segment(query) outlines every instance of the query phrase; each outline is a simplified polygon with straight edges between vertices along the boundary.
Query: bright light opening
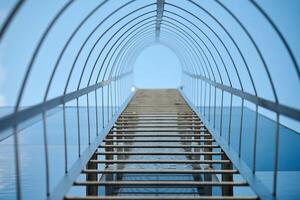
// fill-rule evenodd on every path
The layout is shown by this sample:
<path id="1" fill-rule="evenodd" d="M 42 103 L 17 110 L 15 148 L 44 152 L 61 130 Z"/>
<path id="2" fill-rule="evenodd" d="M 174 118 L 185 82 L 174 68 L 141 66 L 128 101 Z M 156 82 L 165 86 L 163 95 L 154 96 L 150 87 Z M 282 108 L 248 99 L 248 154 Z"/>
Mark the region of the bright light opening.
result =
<path id="1" fill-rule="evenodd" d="M 136 90 L 135 86 L 132 86 L 131 88 L 131 92 L 134 92 Z"/>
<path id="2" fill-rule="evenodd" d="M 138 56 L 134 65 L 134 84 L 139 88 L 176 88 L 180 85 L 181 77 L 181 66 L 179 60 L 174 52 L 165 46 L 158 44 L 149 47 L 142 51 L 139 56 Z"/>

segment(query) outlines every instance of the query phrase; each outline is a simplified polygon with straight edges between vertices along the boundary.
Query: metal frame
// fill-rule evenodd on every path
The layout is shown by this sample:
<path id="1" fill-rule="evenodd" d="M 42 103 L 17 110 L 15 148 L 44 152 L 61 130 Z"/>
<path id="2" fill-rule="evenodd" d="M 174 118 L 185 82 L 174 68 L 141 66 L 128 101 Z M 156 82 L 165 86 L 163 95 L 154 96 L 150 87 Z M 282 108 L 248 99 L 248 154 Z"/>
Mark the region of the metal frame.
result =
<path id="1" fill-rule="evenodd" d="M 134 110 L 138 122 L 143 121 L 143 116 L 151 117 L 154 114 L 148 115 L 143 114 L 145 107 L 153 108 L 160 107 L 156 111 L 155 116 L 172 118 L 175 115 L 160 115 L 161 111 L 169 112 L 173 110 L 180 111 L 183 107 L 188 108 L 187 104 L 179 107 L 173 104 L 178 101 L 185 102 L 176 89 L 171 91 L 155 90 L 138 90 L 136 94 L 127 107 L 119 117 L 118 121 L 123 125 L 114 126 L 98 148 L 93 157 L 89 160 L 89 164 L 105 164 L 103 168 L 84 169 L 81 174 L 92 175 L 102 175 L 99 180 L 86 179 L 74 182 L 74 187 L 82 187 L 89 188 L 103 186 L 107 192 L 104 197 L 97 194 L 86 194 L 86 196 L 66 196 L 65 199 L 105 199 L 107 198 L 118 199 L 119 197 L 116 192 L 120 187 L 131 188 L 155 188 L 160 187 L 173 188 L 192 187 L 203 188 L 220 187 L 222 191 L 222 196 L 212 196 L 210 191 L 198 196 L 192 196 L 194 200 L 203 195 L 207 199 L 217 199 L 221 198 L 236 199 L 257 199 L 257 196 L 238 196 L 232 195 L 233 187 L 247 187 L 248 183 L 244 180 L 238 181 L 233 181 L 232 175 L 240 173 L 231 167 L 225 167 L 232 164 L 227 158 L 219 145 L 213 144 L 214 140 L 211 134 L 206 130 L 195 129 L 193 121 L 190 121 L 190 129 L 169 129 L 173 134 L 161 134 L 162 130 L 156 128 L 156 122 L 152 121 L 153 127 L 143 127 L 135 126 L 129 130 L 125 125 L 132 120 L 132 114 L 123 114 Z M 194 180 L 188 181 L 172 180 L 174 181 L 158 180 L 125 180 L 121 177 L 127 173 L 131 174 L 148 176 L 167 175 L 171 176 L 173 175 L 188 174 L 194 176 Z M 142 164 L 146 165 L 157 164 L 175 164 L 173 165 L 189 164 L 193 164 L 193 169 L 175 169 L 169 170 L 149 169 L 145 168 L 137 170 L 127 169 L 123 164 Z M 153 148 L 162 149 L 171 148 L 185 150 L 182 152 L 175 151 L 155 152 L 150 151 L 144 152 L 136 149 Z M 189 115 L 185 114 L 177 114 L 175 119 L 178 124 L 187 119 L 190 115 L 194 116 L 194 112 L 189 108 Z M 123 156 L 134 155 L 152 156 L 151 159 L 129 159 Z M 166 145 L 160 143 L 162 142 L 177 142 L 191 142 L 186 145 Z M 217 170 L 210 167 L 206 167 L 202 168 L 199 164 L 212 165 L 219 165 L 223 168 Z M 209 177 L 219 174 L 223 179 L 215 178 L 216 179 L 200 178 L 199 174 Z M 184 160 L 174 160 L 172 156 L 179 156 L 181 155 L 191 156 Z M 138 192 L 131 196 L 126 196 L 130 199 L 139 198 L 137 199 L 145 198 L 145 196 L 135 196 Z M 160 155 L 169 155 L 171 159 L 152 158 Z M 154 142 L 154 144 L 148 145 L 138 145 L 134 142 L 141 142 L 145 143 Z M 173 136 L 181 138 L 176 140 L 160 138 Z M 151 196 L 151 199 L 161 199 L 161 195 Z M 143 136 L 148 137 L 142 140 L 133 138 Z M 155 105 L 147 105 L 147 102 L 156 102 Z M 191 196 L 185 194 L 184 198 L 188 200 Z M 105 159 L 97 157 L 99 155 L 105 156 Z M 166 107 L 163 106 L 163 102 L 168 102 Z M 116 165 L 116 168 L 110 168 L 110 165 Z M 135 106 L 136 101 L 142 106 Z M 162 92 L 168 95 L 162 97 Z M 191 130 L 196 133 L 189 134 Z M 151 132 L 151 134 L 144 133 Z M 128 137 L 132 139 L 125 139 Z M 213 155 L 218 157 L 211 157 Z M 197 178 L 201 179 L 200 182 Z"/>
<path id="2" fill-rule="evenodd" d="M 75 41 L 75 37 L 88 21 L 98 16 L 101 11 L 111 1 L 105 0 L 96 4 L 82 19 L 78 19 L 78 24 L 68 37 L 58 55 L 49 77 L 43 99 L 40 103 L 24 109 L 20 107 L 28 84 L 31 80 L 30 76 L 41 51 L 46 44 L 47 39 L 64 14 L 71 10 L 76 1 L 67 1 L 57 11 L 49 21 L 39 37 L 28 62 L 25 66 L 25 73 L 16 100 L 14 112 L 0 118 L 0 142 L 13 135 L 16 176 L 16 191 L 17 199 L 22 199 L 19 139 L 20 124 L 37 116 L 42 116 L 45 157 L 46 195 L 51 199 L 55 199 L 50 191 L 50 185 L 47 119 L 49 110 L 54 108 L 61 107 L 63 112 L 65 175 L 74 178 L 79 168 L 84 165 L 71 165 L 67 162 L 69 153 L 68 149 L 67 126 L 68 117 L 66 111 L 67 103 L 75 100 L 77 112 L 78 162 L 85 161 L 91 154 L 91 149 L 82 154 L 80 126 L 81 120 L 87 120 L 88 128 L 89 148 L 94 148 L 95 143 L 91 139 L 90 123 L 91 98 L 95 98 L 96 108 L 96 138 L 100 139 L 101 133 L 115 121 L 131 95 L 130 88 L 132 84 L 132 78 L 134 62 L 141 51 L 156 42 L 166 45 L 177 55 L 182 65 L 182 92 L 209 131 L 216 137 L 217 141 L 253 188 L 262 199 L 276 199 L 278 166 L 280 115 L 300 122 L 300 110 L 280 103 L 268 62 L 252 34 L 248 31 L 247 27 L 225 3 L 217 0 L 210 3 L 226 12 L 241 29 L 251 44 L 271 87 L 274 100 L 262 98 L 257 91 L 258 84 L 254 80 L 248 58 L 244 54 L 238 41 L 213 13 L 200 3 L 193 0 L 186 0 L 186 4 L 193 7 L 214 22 L 218 29 L 209 24 L 198 15 L 170 0 L 155 0 L 151 3 L 140 5 L 137 0 L 130 0 L 114 9 L 90 30 L 77 49 L 69 72 L 66 76 L 66 81 L 63 94 L 51 99 L 47 99 L 55 78 L 66 53 L 72 50 L 68 47 Z M 272 193 L 268 192 L 261 184 L 256 182 L 256 148 L 259 108 L 263 108 L 275 113 L 276 129 L 274 135 L 275 148 L 274 153 L 274 172 Z M 244 110 L 245 102 L 252 102 L 255 106 L 254 136 L 252 169 L 242 163 L 241 152 L 242 146 Z M 296 59 L 285 37 L 272 19 L 256 1 L 249 0 L 249 8 L 259 12 L 277 36 L 279 41 L 290 58 L 296 76 L 300 81 L 300 69 Z M 238 142 L 239 146 L 237 153 L 231 151 L 231 141 L 233 97 L 241 100 L 240 126 Z M 6 39 L 7 31 L 11 28 L 26 2 L 18 0 L 6 17 L 0 30 L 0 43 Z M 226 95 L 229 95 L 229 120 L 228 129 L 224 130 L 223 113 Z M 128 132 L 138 123 L 145 127 L 151 120 L 150 116 L 138 116 L 143 121 L 137 121 L 133 119 L 127 124 Z M 81 68 L 76 90 L 69 91 L 70 82 L 76 68 Z M 252 91 L 245 91 L 240 68 L 244 68 L 247 76 L 251 82 Z M 80 101 L 83 97 L 86 101 L 87 119 L 80 119 Z M 167 123 L 174 123 L 173 119 L 166 116 L 160 118 L 160 128 L 165 128 Z M 221 106 L 219 132 L 217 132 L 216 116 L 217 104 Z M 88 53 L 83 66 L 79 66 L 79 61 L 85 49 Z M 115 16 L 117 20 L 107 28 L 102 30 L 103 25 Z M 232 52 L 236 52 L 243 65 L 238 66 Z M 221 30 L 229 40 L 225 43 L 222 39 L 221 34 L 215 30 Z M 84 78 L 88 78 L 87 84 L 83 86 L 82 82 Z M 187 118 L 181 123 L 186 123 L 194 118 Z M 90 73 L 88 69 L 90 62 L 93 62 Z M 197 131 L 200 126 L 194 125 L 193 130 Z M 88 49 L 89 42 L 93 42 L 92 48 Z M 127 12 L 123 16 L 119 16 L 123 11 Z M 97 37 L 97 41 L 92 41 L 92 37 Z M 66 178 L 64 183 L 59 184 L 64 185 L 68 182 Z M 152 114 L 149 110 L 144 115 Z M 100 114 L 98 108 L 103 108 Z M 139 11 L 144 13 L 137 16 Z M 233 82 L 237 78 L 237 85 Z M 6 130 L 13 130 L 9 134 Z M 96 53 L 96 59 L 92 60 Z M 181 129 L 186 125 L 180 125 Z M 229 74 L 230 68 L 233 73 Z M 231 62 L 226 63 L 226 59 Z"/>

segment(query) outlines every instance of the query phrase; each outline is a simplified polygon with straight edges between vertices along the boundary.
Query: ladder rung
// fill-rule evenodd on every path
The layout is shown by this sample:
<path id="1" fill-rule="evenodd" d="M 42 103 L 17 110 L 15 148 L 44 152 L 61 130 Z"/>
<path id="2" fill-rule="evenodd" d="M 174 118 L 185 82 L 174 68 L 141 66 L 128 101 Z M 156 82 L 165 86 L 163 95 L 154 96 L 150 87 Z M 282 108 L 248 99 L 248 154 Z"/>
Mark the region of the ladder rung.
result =
<path id="1" fill-rule="evenodd" d="M 118 125 L 116 126 L 115 124 L 114 128 L 191 128 L 195 127 L 199 128 L 200 127 L 205 127 L 202 125 L 128 125 L 122 126 Z"/>
<path id="2" fill-rule="evenodd" d="M 230 163 L 230 160 L 91 160 L 88 162 L 102 164 L 100 163 L 112 164 L 116 163 L 116 164 L 120 163 L 127 164 L 132 164 L 130 163 L 137 164 L 177 164 L 221 164 Z"/>
<path id="3" fill-rule="evenodd" d="M 221 152 L 95 152 L 96 155 L 222 155 L 225 153 Z"/>
<path id="4" fill-rule="evenodd" d="M 161 115 L 159 116 L 164 115 L 168 116 L 169 115 L 173 115 L 177 116 L 178 115 L 182 115 L 184 117 L 185 115 L 189 115 L 193 116 L 198 117 L 197 115 L 190 110 L 182 110 L 172 111 L 166 110 L 162 111 L 148 110 L 139 111 L 137 110 L 133 110 L 131 111 L 125 111 L 121 114 L 126 115 Z"/>
<path id="5" fill-rule="evenodd" d="M 121 114 L 120 117 L 197 117 L 197 115 L 193 114 L 160 114 L 162 115 L 154 114 Z"/>
<path id="6" fill-rule="evenodd" d="M 154 113 L 148 113 L 146 114 L 140 113 L 141 114 L 129 113 L 122 114 L 127 116 L 123 116 L 121 115 L 119 119 L 122 120 L 125 118 L 129 119 L 142 118 L 150 118 L 165 119 L 163 118 L 170 119 L 168 118 L 174 119 L 172 118 L 177 119 L 183 120 L 186 119 L 194 119 L 200 120 L 198 116 L 197 115 L 193 115 L 180 113 L 169 113 L 163 112 L 165 113 L 152 112 Z"/>
<path id="7" fill-rule="evenodd" d="M 136 119 L 138 118 L 132 118 L 134 119 L 130 119 L 130 121 L 141 121 L 139 120 L 143 121 L 141 120 L 146 121 L 153 121 L 157 120 L 164 121 L 176 121 L 180 122 L 180 120 L 184 121 L 188 121 L 193 122 L 193 121 L 200 122 L 200 119 L 198 118 L 185 118 L 181 119 L 175 118 L 140 118 Z M 120 119 L 119 117 L 118 121 L 127 120 L 125 119 Z"/>
<path id="8" fill-rule="evenodd" d="M 176 106 L 171 105 L 161 106 L 161 104 L 149 106 L 145 106 L 141 104 L 140 106 L 133 106 L 129 105 L 126 109 L 137 109 L 141 110 L 148 109 L 158 109 L 156 110 L 162 109 L 164 110 L 171 109 L 171 110 L 176 108 L 177 109 L 192 109 L 186 105 Z"/>
<path id="9" fill-rule="evenodd" d="M 204 126 L 202 122 L 198 122 L 184 121 L 168 121 L 170 122 L 166 121 L 146 121 L 142 122 L 144 121 L 134 122 L 128 121 L 120 122 L 121 121 L 114 123 L 116 124 L 142 124 L 140 125 L 145 124 L 171 124 L 182 125 L 186 124 L 193 125 L 200 125 Z"/>
<path id="10" fill-rule="evenodd" d="M 213 142 L 216 140 L 212 139 L 189 139 L 173 140 L 162 140 L 164 139 L 159 140 L 155 140 L 151 139 L 147 140 L 133 139 L 104 139 L 103 142 Z"/>
<path id="11" fill-rule="evenodd" d="M 181 109 L 190 109 L 190 107 L 189 106 L 185 104 L 177 105 L 161 104 L 153 105 L 137 104 L 135 105 L 129 105 L 125 108 L 128 109 L 152 109 L 150 108 L 159 109 L 171 109 L 169 108 L 174 109 L 174 108 Z"/>
<path id="12" fill-rule="evenodd" d="M 155 111 L 168 111 L 173 112 L 180 111 L 184 110 L 182 111 L 194 111 L 191 108 L 186 106 L 187 107 L 173 107 L 175 106 L 169 107 L 167 106 L 163 107 L 157 106 L 159 107 L 144 107 L 146 106 L 138 107 L 129 107 L 131 106 L 127 107 L 124 111 L 133 111 L 131 110 L 140 112 Z"/>
<path id="13" fill-rule="evenodd" d="M 173 114 L 196 114 L 192 111 L 194 110 L 184 109 L 166 109 L 162 110 L 150 108 L 151 109 L 133 109 L 123 110 L 125 111 L 121 114 L 140 114 L 144 115 L 153 114 L 164 114 L 168 115 Z"/>
<path id="14" fill-rule="evenodd" d="M 164 186 L 169 188 L 173 186 L 178 187 L 203 186 L 248 186 L 247 182 L 243 181 L 221 181 L 223 182 L 215 181 L 178 181 L 174 180 L 172 181 L 77 181 L 73 184 L 76 185 L 80 186 L 95 185 L 116 185 L 120 186 L 121 185 L 132 186 L 147 187 L 152 186 L 156 187 L 160 187 Z"/>
<path id="15" fill-rule="evenodd" d="M 136 112 L 141 113 L 158 112 L 162 112 L 175 113 L 173 112 L 185 113 L 183 112 L 193 113 L 193 110 L 187 107 L 167 107 L 163 108 L 159 107 L 160 108 L 150 107 L 136 108 L 132 108 L 128 107 L 122 112 Z"/>
<path id="16" fill-rule="evenodd" d="M 152 130 L 146 129 L 124 129 L 122 130 L 111 130 L 111 132 L 205 132 L 208 130 L 204 129 L 150 129 Z"/>
<path id="17" fill-rule="evenodd" d="M 138 103 L 140 104 L 129 104 L 126 109 L 128 108 L 139 107 L 137 108 L 143 107 L 141 108 L 146 107 L 164 107 L 162 108 L 169 107 L 184 107 L 189 108 L 186 103 L 182 103 L 177 105 L 163 104 L 142 104 Z"/>
<path id="18" fill-rule="evenodd" d="M 147 110 L 153 111 L 151 110 L 160 111 L 162 110 L 163 111 L 167 110 L 168 112 L 168 110 L 172 111 L 185 110 L 192 110 L 191 108 L 187 106 L 175 107 L 174 106 L 170 107 L 165 106 L 163 107 L 157 106 L 159 107 L 148 107 L 144 106 L 140 107 L 132 107 L 130 106 L 126 108 L 125 111 L 130 110 L 137 110 L 142 112 L 146 110 Z"/>
<path id="19" fill-rule="evenodd" d="M 99 148 L 220 148 L 220 146 L 218 145 L 100 145 Z"/>
<path id="20" fill-rule="evenodd" d="M 115 134 L 108 134 L 107 137 L 213 137 L 209 134 L 156 134 L 152 133 L 154 134 L 117 134 L 119 135 Z"/>
<path id="21" fill-rule="evenodd" d="M 86 169 L 81 172 L 86 173 L 96 173 L 100 174 L 119 173 L 123 173 L 142 174 L 237 174 L 238 172 L 238 170 L 135 170 L 137 169 L 133 170 L 88 170 Z"/>
<path id="22" fill-rule="evenodd" d="M 68 200 L 256 200 L 259 198 L 256 196 L 186 196 L 188 195 L 180 196 L 148 196 L 142 195 L 144 196 L 86 196 L 80 197 L 66 196 L 65 199 Z"/>

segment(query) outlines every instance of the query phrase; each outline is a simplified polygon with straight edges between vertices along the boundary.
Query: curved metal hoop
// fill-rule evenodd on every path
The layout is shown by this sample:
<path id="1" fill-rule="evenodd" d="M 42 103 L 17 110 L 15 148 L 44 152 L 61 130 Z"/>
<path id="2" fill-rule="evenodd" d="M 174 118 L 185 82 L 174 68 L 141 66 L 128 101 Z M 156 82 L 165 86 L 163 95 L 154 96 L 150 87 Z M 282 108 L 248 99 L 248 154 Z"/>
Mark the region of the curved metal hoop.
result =
<path id="1" fill-rule="evenodd" d="M 21 108 L 33 68 L 37 68 L 37 59 L 42 57 L 42 49 L 46 50 L 47 40 L 54 31 L 58 22 L 63 22 L 63 16 L 73 12 L 78 1 L 69 0 L 62 4 L 50 18 L 34 46 L 28 62 L 24 64 L 25 71 L 22 78 L 20 88 L 13 88 L 18 90 L 13 112 L 0 118 L 0 141 L 13 136 L 14 147 L 17 200 L 22 198 L 19 140 L 18 132 L 22 123 L 37 116 L 41 115 L 43 124 L 43 142 L 45 161 L 45 177 L 46 196 L 50 199 L 63 197 L 63 193 L 71 187 L 70 182 L 80 171 L 95 148 L 102 132 L 113 123 L 114 119 L 126 104 L 132 95 L 130 88 L 133 82 L 134 64 L 141 51 L 157 42 L 166 46 L 177 55 L 182 66 L 182 93 L 194 108 L 197 113 L 217 139 L 238 169 L 254 190 L 262 198 L 272 199 L 276 195 L 279 151 L 280 116 L 286 117 L 300 123 L 300 110 L 290 105 L 284 105 L 279 100 L 279 89 L 275 87 L 275 82 L 268 59 L 272 59 L 265 55 L 260 47 L 257 39 L 251 34 L 250 29 L 227 4 L 217 0 L 211 2 L 212 7 L 220 9 L 240 28 L 240 32 L 245 35 L 255 55 L 251 57 L 247 55 L 239 40 L 222 21 L 204 3 L 193 0 L 186 0 L 184 5 L 178 2 L 170 0 L 158 0 L 146 1 L 128 0 L 117 6 L 111 6 L 113 1 L 106 0 L 94 3 L 84 16 L 80 19 L 73 19 L 79 21 L 64 42 L 53 65 L 40 103 L 26 108 Z M 274 172 L 271 192 L 256 179 L 257 151 L 257 135 L 260 107 L 275 113 L 274 154 Z M 50 191 L 50 179 L 47 124 L 49 111 L 54 108 L 61 108 L 63 114 L 64 154 L 64 172 L 72 178 L 64 178 L 54 189 L 55 193 Z M 282 51 L 288 55 L 289 67 L 295 72 L 295 76 L 300 80 L 300 69 L 295 55 L 283 34 L 275 22 L 257 1 L 251 0 L 247 3 L 250 12 L 255 11 L 265 20 L 278 38 L 277 42 L 283 47 Z M 255 106 L 255 112 L 252 153 L 252 168 L 243 164 L 243 158 L 241 154 L 244 134 L 244 109 L 249 102 Z M 77 145 L 78 163 L 72 164 L 68 162 L 69 151 L 67 122 L 68 117 L 67 106 L 72 101 L 76 101 Z M 6 41 L 9 29 L 16 25 L 15 21 L 23 11 L 26 1 L 18 0 L 5 18 L 0 29 L 0 45 Z M 52 90 L 59 70 L 63 68 L 62 64 L 68 53 L 72 54 L 71 64 L 64 75 L 65 79 L 61 82 L 63 93 L 49 100 L 49 94 Z M 250 63 L 256 59 L 267 79 L 265 87 L 271 87 L 272 98 L 266 99 L 259 93 L 257 88 L 261 86 L 260 82 L 254 79 L 255 74 Z M 232 137 L 233 109 L 234 99 L 240 100 L 239 132 L 237 138 Z M 81 125 L 83 120 L 80 111 L 82 106 L 86 107 L 87 117 L 88 150 L 83 152 Z M 79 34 L 89 22 L 91 27 L 80 39 L 76 39 Z M 233 139 L 237 139 L 238 147 L 235 154 L 231 155 Z M 228 125 L 224 118 L 225 106 L 229 106 L 228 119 Z M 95 109 L 95 122 L 92 122 L 91 109 Z M 92 133 L 92 123 L 96 124 L 96 135 Z M 103 9 L 108 9 L 109 13 L 102 16 Z M 81 99 L 85 99 L 84 103 L 80 103 Z M 76 89 L 71 89 L 73 83 Z M 216 117 L 219 111 L 219 121 Z M 249 84 L 250 91 L 246 90 Z M 82 58 L 84 65 L 80 64 Z M 229 101 L 224 100 L 229 96 Z"/>

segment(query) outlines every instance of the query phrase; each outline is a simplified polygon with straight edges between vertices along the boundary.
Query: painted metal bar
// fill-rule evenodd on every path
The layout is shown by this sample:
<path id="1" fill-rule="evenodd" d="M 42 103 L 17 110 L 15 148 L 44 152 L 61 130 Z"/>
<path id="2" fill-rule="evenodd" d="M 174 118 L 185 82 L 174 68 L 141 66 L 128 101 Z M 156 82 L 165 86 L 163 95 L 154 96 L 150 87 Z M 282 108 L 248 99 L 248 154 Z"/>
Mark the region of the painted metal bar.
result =
<path id="1" fill-rule="evenodd" d="M 217 164 L 230 163 L 230 160 L 127 160 L 129 159 L 123 160 L 109 160 L 105 159 L 107 160 L 89 160 L 90 163 L 105 164 L 196 164 L 194 163 L 201 164 Z"/>
<path id="2" fill-rule="evenodd" d="M 43 111 L 47 111 L 65 103 L 66 103 L 86 94 L 92 92 L 97 89 L 109 84 L 111 82 L 109 81 L 105 81 L 100 83 L 99 83 L 81 89 L 77 91 L 72 92 L 65 95 L 60 96 L 30 107 L 8 115 L 0 119 L 0 141 L 9 136 L 5 135 L 2 134 L 4 134 L 3 130 L 7 129 L 13 126 L 14 125 L 19 124 L 42 113 Z M 123 74 L 123 76 L 113 79 L 120 79 L 130 74 L 130 73 L 126 74 Z"/>
<path id="3" fill-rule="evenodd" d="M 202 125 L 149 125 L 151 126 L 147 125 L 133 125 L 129 126 L 127 125 L 124 125 L 120 126 L 113 126 L 116 128 L 126 129 L 129 128 L 178 128 L 178 127 L 182 128 L 186 128 L 201 127 L 205 127 Z"/>
<path id="4" fill-rule="evenodd" d="M 243 125 L 244 109 L 244 99 L 242 99 L 241 107 L 241 111 L 240 124 L 239 139 L 238 153 L 239 157 L 241 157 L 242 141 Z"/>
<path id="5" fill-rule="evenodd" d="M 16 186 L 16 198 L 19 200 L 23 199 L 22 198 L 21 178 L 20 160 L 19 140 L 18 129 L 18 128 L 15 124 L 13 127 L 13 138 L 14 154 L 15 166 L 15 170 L 16 182 L 15 180 Z"/>
<path id="6" fill-rule="evenodd" d="M 267 188 L 263 182 L 252 173 L 252 169 L 249 168 L 247 164 L 243 162 L 237 154 L 235 150 L 234 150 L 228 146 L 227 142 L 224 142 L 224 141 L 220 135 L 219 137 L 219 133 L 208 124 L 206 120 L 203 120 L 206 125 L 207 128 L 211 134 L 212 134 L 216 141 L 221 147 L 233 164 L 239 171 L 240 173 L 247 182 L 249 185 L 259 197 L 259 198 L 269 200 L 274 200 L 275 198 L 271 192 Z M 202 114 L 196 110 L 194 106 L 181 90 L 180 91 L 185 100 L 192 109 L 198 114 L 199 118 L 202 118 Z"/>
<path id="7" fill-rule="evenodd" d="M 196 136 L 201 137 L 212 136 L 209 134 L 186 134 L 188 133 L 180 134 L 156 134 L 152 133 L 154 134 L 123 134 L 122 137 L 151 137 L 151 136 L 154 137 L 192 137 Z M 116 135 L 108 134 L 108 137 L 119 137 Z M 206 132 L 205 130 L 204 132 Z"/>
<path id="8" fill-rule="evenodd" d="M 101 174 L 114 173 L 123 173 L 142 174 L 184 174 L 226 174 L 235 174 L 239 172 L 236 170 L 166 170 L 168 169 L 162 170 L 141 170 L 143 169 L 135 170 L 128 170 L 122 169 L 120 170 L 83 170 L 82 173 L 97 173 Z"/>
<path id="9" fill-rule="evenodd" d="M 103 142 L 110 142 L 108 141 L 113 142 L 206 142 L 208 141 L 212 142 L 215 140 L 213 139 L 178 139 L 174 140 L 168 139 L 158 139 L 160 140 L 148 139 L 143 140 L 139 139 L 104 139 Z"/>
<path id="10" fill-rule="evenodd" d="M 78 139 L 77 137 L 78 141 L 78 157 L 80 157 L 81 153 L 81 137 L 80 122 L 80 117 L 79 102 L 79 98 L 76 98 L 76 102 L 77 118 L 77 135 Z"/>
<path id="11" fill-rule="evenodd" d="M 256 196 L 194 196 L 196 195 L 190 196 L 186 195 L 183 197 L 176 195 L 178 196 L 90 196 L 76 197 L 68 196 L 64 198 L 67 200 L 256 200 L 259 198 Z"/>
<path id="12" fill-rule="evenodd" d="M 229 116 L 229 120 L 228 124 L 229 122 L 228 127 L 228 145 L 230 145 L 231 141 L 231 131 L 232 117 L 232 110 L 233 96 L 234 95 L 230 94 L 230 101 Z"/>
<path id="13" fill-rule="evenodd" d="M 114 124 L 118 125 L 123 124 L 130 125 L 134 125 L 138 124 L 142 125 L 149 124 L 178 124 L 180 127 L 180 125 L 189 124 L 192 122 L 189 120 L 181 121 L 183 120 L 177 121 L 160 121 L 156 120 L 150 121 L 143 121 L 127 122 L 123 122 L 119 120 Z M 201 125 L 203 126 L 201 121 L 193 121 L 193 124 L 197 126 L 197 125 Z"/>
<path id="14" fill-rule="evenodd" d="M 66 111 L 65 104 L 63 104 L 63 126 L 64 130 L 63 128 L 64 132 L 64 172 L 67 173 L 68 173 L 68 147 L 67 132 L 66 116 Z"/>
<path id="15" fill-rule="evenodd" d="M 255 173 L 256 171 L 256 162 L 257 146 L 257 138 L 258 122 L 258 105 L 256 105 L 255 108 L 255 114 L 254 127 L 254 131 L 253 138 L 254 136 L 253 143 L 253 161 L 252 163 L 253 167 L 252 172 Z"/>
<path id="16" fill-rule="evenodd" d="M 280 114 L 276 113 L 276 121 L 275 138 L 275 142 L 274 159 L 274 169 L 272 191 L 272 193 L 275 197 L 277 193 L 277 186 L 278 170 L 279 148 L 279 115 Z"/>
<path id="17" fill-rule="evenodd" d="M 224 154 L 223 152 L 136 152 L 138 151 L 130 152 L 110 152 L 106 151 L 108 152 L 97 152 L 94 154 L 101 155 L 105 155 L 109 154 L 114 155 L 150 155 L 154 156 L 169 155 L 213 155 L 218 156 Z"/>
<path id="18" fill-rule="evenodd" d="M 77 178 L 81 172 L 85 165 L 95 152 L 95 151 L 98 147 L 98 141 L 101 141 L 111 129 L 114 123 L 114 121 L 116 121 L 118 117 L 125 108 L 128 103 L 131 99 L 134 94 L 135 93 L 131 93 L 131 94 L 123 104 L 121 109 L 119 111 L 118 115 L 117 115 L 111 120 L 110 124 L 103 129 L 99 135 L 85 150 L 81 155 L 71 167 L 68 172 L 52 190 L 51 194 L 49 195 L 48 200 L 52 200 L 63 199 L 65 195 L 69 190 L 72 186 L 74 182 Z"/>
<path id="19" fill-rule="evenodd" d="M 46 196 L 49 196 L 50 194 L 50 184 L 49 167 L 49 161 L 48 144 L 48 140 L 47 127 L 46 114 L 44 111 L 42 115 L 43 123 L 43 139 L 44 145 L 45 161 L 45 178 L 46 192 Z"/>
<path id="20" fill-rule="evenodd" d="M 207 72 L 207 74 L 210 79 L 210 72 L 212 73 L 212 77 L 214 81 L 216 80 L 215 77 L 214 70 L 213 72 L 211 64 L 209 61 L 208 57 L 202 47 L 189 33 L 190 32 L 197 38 L 201 41 L 202 45 L 203 43 L 204 45 L 212 57 L 214 61 L 215 61 L 214 57 L 212 55 L 210 50 L 199 35 L 196 33 L 188 26 L 176 19 L 166 16 L 163 18 L 167 18 L 162 22 L 170 24 L 169 26 L 175 29 L 175 30 L 183 35 L 188 38 L 192 43 L 196 44 L 196 48 L 199 53 L 201 58 L 202 58 L 204 64 L 204 68 L 203 70 L 204 74 L 205 77 Z M 166 13 L 172 13 L 170 14 L 177 16 L 175 17 L 180 17 L 180 19 L 184 20 L 190 24 L 198 29 L 199 29 L 194 23 L 189 20 L 184 18 L 177 14 L 171 11 L 167 11 L 166 9 Z M 210 71 L 209 71 L 207 67 L 211 68 L 210 69 Z M 206 68 L 206 72 L 205 71 L 205 70 Z"/>
<path id="21" fill-rule="evenodd" d="M 230 182 L 222 181 L 223 182 L 215 181 L 211 181 L 207 182 L 201 181 L 203 182 L 193 181 L 77 181 L 73 184 L 77 186 L 98 185 L 116 185 L 142 187 L 150 187 L 148 186 L 157 187 L 164 187 L 162 186 L 171 187 L 177 187 L 181 186 L 181 187 L 202 186 L 248 186 L 247 182 L 241 181 Z"/>
<path id="22" fill-rule="evenodd" d="M 264 108 L 274 112 L 296 120 L 300 122 L 300 110 L 278 103 L 256 96 L 250 93 L 244 91 L 244 92 L 238 89 L 231 87 L 215 82 L 212 81 L 202 76 L 198 75 L 193 75 L 187 72 L 183 72 L 186 74 L 194 78 L 200 79 L 222 90 L 246 100 Z"/>
<path id="23" fill-rule="evenodd" d="M 19 0 L 18 2 L 14 4 L 14 7 L 13 7 L 11 12 L 9 13 L 7 17 L 2 24 L 0 31 L 0 42 L 1 42 L 3 37 L 4 37 L 5 34 L 15 17 L 18 13 L 20 9 L 20 8 L 24 5 L 22 4 L 26 2 L 22 0 Z"/>
<path id="24" fill-rule="evenodd" d="M 139 132 L 137 133 L 144 132 L 205 132 L 208 130 L 202 129 L 124 129 L 122 130 L 112 130 L 112 132 Z"/>
<path id="25" fill-rule="evenodd" d="M 161 21 L 162 21 L 164 9 L 164 0 L 157 0 L 157 8 L 156 23 L 155 31 L 156 33 L 156 40 L 159 40 L 160 34 Z"/>
<path id="26" fill-rule="evenodd" d="M 220 148 L 220 146 L 218 145 L 125 145 L 121 144 L 123 145 L 99 145 L 99 148 Z"/>
<path id="27" fill-rule="evenodd" d="M 95 95 L 94 93 L 95 97 L 95 113 L 96 127 L 96 134 L 98 137 L 99 127 L 99 120 L 98 107 L 98 103 L 97 88 L 95 91 Z M 116 111 L 117 113 L 117 110 Z"/>
<path id="28" fill-rule="evenodd" d="M 91 142 L 91 130 L 90 125 L 91 127 L 90 122 L 90 113 L 89 98 L 89 93 L 87 93 L 86 96 L 86 102 L 87 116 L 88 131 L 88 143 L 90 146 Z"/>

